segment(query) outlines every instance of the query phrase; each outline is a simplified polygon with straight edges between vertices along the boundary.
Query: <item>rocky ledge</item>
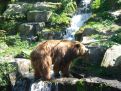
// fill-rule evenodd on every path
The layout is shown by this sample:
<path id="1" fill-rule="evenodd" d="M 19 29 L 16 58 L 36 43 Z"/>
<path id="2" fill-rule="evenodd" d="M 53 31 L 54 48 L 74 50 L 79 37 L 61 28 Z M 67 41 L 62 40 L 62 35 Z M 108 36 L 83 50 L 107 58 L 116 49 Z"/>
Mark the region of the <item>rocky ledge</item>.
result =
<path id="1" fill-rule="evenodd" d="M 121 82 L 120 82 L 117 80 L 108 80 L 96 77 L 92 77 L 88 78 L 84 78 L 80 79 L 74 78 L 62 78 L 56 79 L 49 81 L 44 81 L 40 80 L 34 81 L 33 79 L 27 78 L 23 78 L 20 80 L 18 80 L 13 88 L 13 91 L 95 91 L 93 90 L 98 91 L 121 91 Z"/>

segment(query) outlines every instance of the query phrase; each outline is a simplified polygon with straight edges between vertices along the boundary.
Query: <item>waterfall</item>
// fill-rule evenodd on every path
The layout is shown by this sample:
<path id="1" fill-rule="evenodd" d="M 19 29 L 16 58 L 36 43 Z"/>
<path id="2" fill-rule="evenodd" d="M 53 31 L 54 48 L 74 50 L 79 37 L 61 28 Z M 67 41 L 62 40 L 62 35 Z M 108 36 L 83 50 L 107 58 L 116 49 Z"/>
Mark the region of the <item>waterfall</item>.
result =
<path id="1" fill-rule="evenodd" d="M 31 89 L 31 91 L 58 91 L 58 83 L 52 84 L 54 83 L 43 81 L 38 82 L 40 83 L 36 83 L 32 84 Z"/>
<path id="2" fill-rule="evenodd" d="M 29 91 L 58 91 L 58 83 L 57 82 L 53 84 L 52 82 L 42 81 L 38 81 L 40 82 L 34 83 L 31 85 L 31 90 Z M 53 64 L 51 67 L 51 73 L 50 71 L 52 79 L 54 79 Z"/>
<path id="3" fill-rule="evenodd" d="M 80 3 L 81 5 L 77 10 L 75 13 L 76 14 L 72 17 L 71 22 L 70 28 L 69 26 L 66 30 L 66 36 L 65 34 L 63 38 L 69 40 L 75 40 L 75 34 L 79 29 L 82 25 L 83 26 L 86 21 L 90 18 L 91 14 L 92 13 L 88 10 L 90 9 L 89 6 L 91 2 L 91 0 L 82 0 Z"/>

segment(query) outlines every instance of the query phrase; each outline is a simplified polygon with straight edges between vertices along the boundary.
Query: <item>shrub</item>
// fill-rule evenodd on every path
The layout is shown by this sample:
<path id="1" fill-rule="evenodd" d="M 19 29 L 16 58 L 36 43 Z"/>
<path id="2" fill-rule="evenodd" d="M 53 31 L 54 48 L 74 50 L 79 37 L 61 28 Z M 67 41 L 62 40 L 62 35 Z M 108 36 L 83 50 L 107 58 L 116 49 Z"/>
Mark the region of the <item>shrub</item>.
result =
<path id="1" fill-rule="evenodd" d="M 17 25 L 18 23 L 14 20 L 8 20 L 10 21 L 6 21 L 0 22 L 0 26 L 2 30 L 5 30 L 7 34 L 16 34 L 17 30 L 16 32 Z"/>
<path id="2" fill-rule="evenodd" d="M 52 23 L 63 24 L 67 25 L 68 24 L 69 24 L 70 19 L 67 15 L 66 13 L 63 13 L 59 15 L 55 13 L 51 16 L 50 20 Z"/>
<path id="3" fill-rule="evenodd" d="M 11 85 L 10 78 L 9 79 L 9 74 L 14 71 L 15 71 L 15 67 L 11 64 L 6 62 L 2 62 L 4 63 L 0 63 L 0 88 L 3 87 L 5 87 L 1 90 L 3 91 L 7 91 L 7 86 Z"/>
<path id="4" fill-rule="evenodd" d="M 112 41 L 116 42 L 121 44 L 121 31 L 120 33 L 114 34 L 111 38 Z"/>

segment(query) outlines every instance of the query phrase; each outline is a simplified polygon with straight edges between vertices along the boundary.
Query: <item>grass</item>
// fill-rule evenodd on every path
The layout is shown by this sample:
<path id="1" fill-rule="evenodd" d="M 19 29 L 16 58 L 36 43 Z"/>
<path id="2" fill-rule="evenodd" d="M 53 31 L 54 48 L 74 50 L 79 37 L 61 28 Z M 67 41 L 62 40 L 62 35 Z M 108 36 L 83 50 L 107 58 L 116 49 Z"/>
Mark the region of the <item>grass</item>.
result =
<path id="1" fill-rule="evenodd" d="M 31 43 L 31 45 L 28 41 L 22 40 L 20 39 L 18 35 L 13 35 L 15 36 L 7 36 L 7 37 L 4 41 L 3 40 L 0 44 L 1 49 L 4 49 L 0 51 L 0 57 L 10 56 L 8 55 L 10 55 L 14 57 L 18 54 L 23 53 L 25 54 L 28 59 L 29 57 L 29 55 L 31 51 L 33 48 L 37 43 Z M 5 48 L 3 47 L 6 46 Z"/>

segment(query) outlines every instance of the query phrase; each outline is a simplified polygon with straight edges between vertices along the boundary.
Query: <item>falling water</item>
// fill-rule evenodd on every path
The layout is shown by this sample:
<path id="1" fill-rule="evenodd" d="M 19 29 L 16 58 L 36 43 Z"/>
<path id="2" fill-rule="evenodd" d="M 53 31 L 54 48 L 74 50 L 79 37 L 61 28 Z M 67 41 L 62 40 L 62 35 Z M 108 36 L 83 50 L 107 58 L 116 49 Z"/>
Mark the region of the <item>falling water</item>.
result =
<path id="1" fill-rule="evenodd" d="M 75 13 L 76 14 L 72 17 L 71 22 L 71 26 L 66 29 L 66 35 L 64 35 L 64 39 L 71 40 L 75 40 L 75 37 L 74 36 L 77 31 L 78 31 L 81 26 L 83 26 L 86 21 L 90 18 L 91 14 L 89 11 L 89 6 L 91 2 L 91 0 L 82 0 L 81 3 L 82 3 L 81 7 L 79 7 Z"/>
<path id="2" fill-rule="evenodd" d="M 31 89 L 31 91 L 58 91 L 58 83 L 53 84 L 50 82 L 40 81 L 37 83 L 32 84 Z"/>
<path id="3" fill-rule="evenodd" d="M 31 86 L 31 91 L 58 91 L 58 83 L 54 83 L 47 81 L 40 81 L 36 83 L 33 83 Z M 51 76 L 53 80 L 54 78 L 53 66 L 53 64 L 51 67 Z"/>

